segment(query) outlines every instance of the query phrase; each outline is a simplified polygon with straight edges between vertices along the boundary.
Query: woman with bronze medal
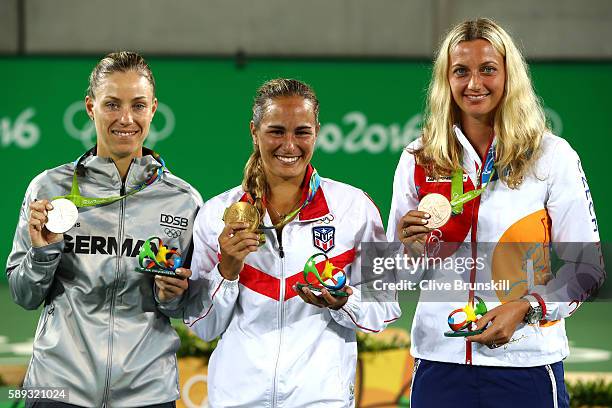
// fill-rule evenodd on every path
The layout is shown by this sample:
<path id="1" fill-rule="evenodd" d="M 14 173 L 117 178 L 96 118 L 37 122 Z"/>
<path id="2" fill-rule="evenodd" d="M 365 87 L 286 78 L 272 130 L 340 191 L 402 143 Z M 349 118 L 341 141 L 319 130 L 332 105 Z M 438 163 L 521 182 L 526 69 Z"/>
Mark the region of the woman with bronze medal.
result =
<path id="1" fill-rule="evenodd" d="M 568 143 L 547 130 L 543 110 L 531 84 L 526 63 L 510 36 L 496 23 L 488 19 L 478 19 L 456 25 L 443 40 L 434 64 L 422 136 L 405 149 L 396 170 L 388 229 L 389 241 L 402 241 L 407 257 L 437 257 L 456 262 L 466 253 L 473 266 L 444 273 L 441 267 L 429 267 L 424 273 L 428 281 L 459 282 L 454 292 L 437 295 L 422 292 L 413 321 L 411 354 L 416 358 L 410 407 L 568 407 L 569 402 L 563 379 L 563 360 L 569 353 L 563 319 L 570 316 L 591 291 L 601 284 L 604 272 L 597 256 L 583 256 L 586 251 L 567 250 L 567 242 L 582 242 L 594 249 L 599 240 L 593 207 L 578 156 Z M 557 252 L 565 263 L 554 276 L 551 272 L 549 248 L 563 249 Z"/>
<path id="2" fill-rule="evenodd" d="M 306 407 L 315 406 L 346 407 L 354 404 L 356 353 L 356 330 L 378 332 L 400 315 L 397 303 L 361 302 L 360 282 L 362 242 L 386 241 L 380 216 L 374 204 L 361 190 L 320 176 L 310 163 L 319 129 L 319 103 L 312 89 L 302 82 L 291 79 L 274 79 L 263 84 L 256 94 L 250 128 L 253 151 L 246 165 L 242 185 L 209 200 L 198 214 L 194 229 L 193 279 L 190 283 L 190 301 L 187 307 L 188 323 L 201 338 L 209 340 L 222 336 L 210 359 L 208 377 L 209 404 L 213 407 L 247 406 L 252 407 L 269 406 Z"/>
<path id="3" fill-rule="evenodd" d="M 45 302 L 35 337 L 32 359 L 23 386 L 33 390 L 54 386 L 55 394 L 45 393 L 46 400 L 27 399 L 26 406 L 47 407 L 121 407 L 138 406 L 173 407 L 179 396 L 176 357 L 179 341 L 168 317 L 179 317 L 179 303 L 186 288 L 191 271 L 179 267 L 183 259 L 188 259 L 193 221 L 202 201 L 199 194 L 187 183 L 170 173 L 159 155 L 143 146 L 157 107 L 153 74 L 145 60 L 134 52 L 110 53 L 98 63 L 91 74 L 85 104 L 87 112 L 96 127 L 97 145 L 73 162 L 45 171 L 31 182 L 22 207 L 12 250 L 7 263 L 7 273 L 13 299 L 26 309 L 35 309 Z M 168 216 L 184 220 L 180 234 L 170 230 L 167 220 Z M 146 257 L 139 257 L 145 247 Z"/>

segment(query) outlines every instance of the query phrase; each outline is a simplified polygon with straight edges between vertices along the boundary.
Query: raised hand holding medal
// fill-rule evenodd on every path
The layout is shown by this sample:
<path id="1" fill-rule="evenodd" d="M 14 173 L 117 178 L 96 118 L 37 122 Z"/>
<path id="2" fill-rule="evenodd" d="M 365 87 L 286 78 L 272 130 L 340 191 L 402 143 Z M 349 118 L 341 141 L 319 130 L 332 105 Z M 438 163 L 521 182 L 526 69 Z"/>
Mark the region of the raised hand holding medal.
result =
<path id="1" fill-rule="evenodd" d="M 418 205 L 418 211 L 426 212 L 432 216 L 425 225 L 429 228 L 434 229 L 440 228 L 446 224 L 452 215 L 460 214 L 463 210 L 463 204 L 472 200 L 481 195 L 486 189 L 494 177 L 495 171 L 494 165 L 495 159 L 495 143 L 491 143 L 481 174 L 479 174 L 479 188 L 463 193 L 463 170 L 459 169 L 453 172 L 451 179 L 451 199 L 450 201 L 441 194 L 436 193 L 432 193 L 425 195 Z"/>
<path id="2" fill-rule="evenodd" d="M 41 247 L 55 243 L 63 240 L 63 235 L 49 231 L 45 226 L 48 220 L 48 215 L 53 209 L 52 204 L 47 200 L 35 200 L 29 204 L 30 213 L 28 221 L 28 230 L 30 237 L 32 247 Z"/>
<path id="3" fill-rule="evenodd" d="M 249 224 L 248 230 L 252 231 L 270 229 L 280 229 L 298 215 L 300 211 L 312 201 L 320 185 L 320 177 L 314 168 L 309 181 L 309 188 L 303 203 L 287 214 L 280 217 L 281 221 L 272 226 L 264 226 L 262 215 L 254 204 L 254 200 L 251 194 L 245 195 L 247 201 L 240 201 L 233 204 L 225 210 L 222 218 L 226 225 L 235 222 L 244 222 Z"/>
<path id="4" fill-rule="evenodd" d="M 51 209 L 49 209 L 47 214 L 48 218 L 45 220 L 44 225 L 48 231 L 57 234 L 62 234 L 70 230 L 75 224 L 78 218 L 78 208 L 108 204 L 121 200 L 140 191 L 154 182 L 161 177 L 165 168 L 165 162 L 157 153 L 153 152 L 153 156 L 161 163 L 161 167 L 147 180 L 124 195 L 102 198 L 94 198 L 81 196 L 78 183 L 77 170 L 79 163 L 90 153 L 88 152 L 82 156 L 76 161 L 73 175 L 71 191 L 68 195 L 55 197 L 51 202 Z"/>
<path id="5" fill-rule="evenodd" d="M 162 158 L 156 153 L 152 152 L 154 157 L 162 164 L 157 171 L 147 180 L 123 195 L 103 198 L 83 197 L 80 192 L 77 175 L 77 169 L 81 161 L 92 152 L 88 152 L 79 158 L 75 163 L 75 168 L 73 174 L 71 191 L 68 195 L 56 197 L 50 202 L 47 200 L 35 201 L 30 204 L 29 232 L 33 247 L 40 247 L 63 240 L 63 234 L 68 231 L 76 224 L 78 217 L 78 208 L 109 204 L 121 200 L 142 190 L 160 178 L 165 168 L 165 164 Z M 158 259 L 158 254 L 154 254 L 149 263 L 146 267 L 140 259 L 141 267 L 135 269 L 140 272 L 146 271 L 161 275 L 179 277 L 175 270 L 180 266 L 180 257 L 177 265 L 174 260 Z M 167 249 L 159 240 L 158 252 Z M 147 245 L 154 238 L 146 241 Z M 150 248 L 146 255 L 150 255 Z"/>
<path id="6" fill-rule="evenodd" d="M 263 216 L 255 204 L 255 200 L 250 193 L 245 194 L 246 201 L 239 201 L 226 208 L 222 217 L 225 227 L 219 237 L 221 253 L 221 261 L 219 265 L 219 271 L 226 279 L 233 280 L 237 278 L 244 264 L 244 260 L 249 253 L 256 251 L 258 247 L 265 243 L 265 236 L 262 231 L 280 229 L 298 215 L 300 211 L 312 201 L 320 185 L 320 177 L 314 168 L 309 181 L 309 189 L 303 202 L 295 209 L 281 219 L 277 224 L 270 226 L 263 225 Z M 257 243 L 255 246 L 255 237 L 257 237 Z"/>

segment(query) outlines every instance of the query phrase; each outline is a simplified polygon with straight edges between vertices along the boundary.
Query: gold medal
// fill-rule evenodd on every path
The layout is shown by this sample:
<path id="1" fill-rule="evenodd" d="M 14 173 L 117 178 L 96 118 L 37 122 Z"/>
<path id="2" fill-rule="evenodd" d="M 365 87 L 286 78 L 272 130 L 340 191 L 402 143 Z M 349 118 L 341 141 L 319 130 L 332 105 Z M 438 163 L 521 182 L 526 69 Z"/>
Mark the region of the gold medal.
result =
<path id="1" fill-rule="evenodd" d="M 428 213 L 431 217 L 425 225 L 426 227 L 436 229 L 445 225 L 450 218 L 452 210 L 451 205 L 447 198 L 440 194 L 436 193 L 429 193 L 420 202 L 417 209 L 420 211 Z"/>
<path id="2" fill-rule="evenodd" d="M 236 202 L 226 209 L 223 215 L 223 219 L 226 225 L 237 222 L 241 222 L 248 223 L 249 225 L 246 230 L 250 232 L 254 232 L 259 228 L 260 222 L 260 216 L 259 212 L 255 206 L 247 202 Z"/>

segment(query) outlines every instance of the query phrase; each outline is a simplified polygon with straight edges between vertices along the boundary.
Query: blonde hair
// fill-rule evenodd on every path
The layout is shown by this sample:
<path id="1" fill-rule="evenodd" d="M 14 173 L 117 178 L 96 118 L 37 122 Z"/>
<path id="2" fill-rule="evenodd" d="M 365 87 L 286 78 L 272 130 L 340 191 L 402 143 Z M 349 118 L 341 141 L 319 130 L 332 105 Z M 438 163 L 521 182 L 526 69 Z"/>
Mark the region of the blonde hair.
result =
<path id="1" fill-rule="evenodd" d="M 253 113 L 252 120 L 256 128 L 258 128 L 264 115 L 265 110 L 274 98 L 292 96 L 300 96 L 312 103 L 316 123 L 318 123 L 319 105 L 318 99 L 310 86 L 302 82 L 295 79 L 290 79 L 278 78 L 266 82 L 258 89 L 254 99 L 252 110 Z M 260 151 L 257 145 L 253 145 L 253 151 L 244 167 L 244 174 L 242 185 L 243 190 L 251 194 L 260 213 L 263 214 L 263 209 L 262 198 L 266 195 L 268 187 L 263 168 Z"/>
<path id="2" fill-rule="evenodd" d="M 517 188 L 531 167 L 537 155 L 543 134 L 546 129 L 546 120 L 542 106 L 533 89 L 526 62 L 510 36 L 500 26 L 490 19 L 482 18 L 472 21 L 466 21 L 454 27 L 447 35 L 441 44 L 434 63 L 432 77 L 428 91 L 428 96 L 422 140 L 422 147 L 414 151 L 418 163 L 424 165 L 433 176 L 437 177 L 450 174 L 453 170 L 461 167 L 461 146 L 454 135 L 453 125 L 460 122 L 460 111 L 453 99 L 448 78 L 449 54 L 460 42 L 481 39 L 487 40 L 504 58 L 506 71 L 505 90 L 494 116 L 494 131 L 497 137 L 496 156 L 496 165 L 500 178 L 512 188 Z"/>

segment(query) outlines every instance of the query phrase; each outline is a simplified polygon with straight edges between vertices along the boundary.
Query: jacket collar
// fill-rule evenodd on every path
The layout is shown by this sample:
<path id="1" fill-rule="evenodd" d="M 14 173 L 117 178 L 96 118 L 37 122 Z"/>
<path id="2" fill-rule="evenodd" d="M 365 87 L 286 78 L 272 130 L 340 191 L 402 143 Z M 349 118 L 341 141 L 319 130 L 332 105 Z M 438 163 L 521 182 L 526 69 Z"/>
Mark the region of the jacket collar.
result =
<path id="1" fill-rule="evenodd" d="M 463 148 L 464 153 L 464 163 L 466 158 L 471 163 L 476 163 L 480 167 L 482 164 L 482 160 L 460 128 L 454 124 L 453 129 L 456 136 Z"/>
<path id="2" fill-rule="evenodd" d="M 321 218 L 330 213 L 324 193 L 322 185 L 320 185 L 312 201 L 301 210 L 298 215 L 297 220 L 302 221 L 309 221 Z M 301 202 L 305 201 L 308 194 L 310 179 L 314 170 L 313 166 L 309 164 L 301 186 L 302 193 Z M 255 202 L 249 192 L 243 194 L 240 200 L 252 203 Z"/>
<path id="3" fill-rule="evenodd" d="M 467 158 L 470 163 L 476 163 L 479 168 L 483 165 L 482 160 L 484 159 L 480 157 L 465 135 L 463 133 L 459 126 L 455 125 L 454 124 L 453 129 L 456 136 L 463 148 L 464 154 L 464 165 Z M 494 135 L 487 147 L 486 152 L 488 152 L 490 148 L 492 143 L 494 143 L 496 136 Z"/>
<path id="4" fill-rule="evenodd" d="M 97 145 L 96 145 L 78 158 L 74 163 L 77 167 L 76 171 L 79 176 L 84 176 L 86 172 L 91 171 L 91 176 L 102 185 L 108 185 L 108 187 L 115 188 L 122 185 L 119 173 L 112 159 L 96 156 Z M 129 189 L 137 186 L 154 175 L 162 165 L 154 156 L 154 151 L 143 147 L 143 153 L 142 157 L 134 158 L 128 172 L 128 177 L 124 186 Z"/>

